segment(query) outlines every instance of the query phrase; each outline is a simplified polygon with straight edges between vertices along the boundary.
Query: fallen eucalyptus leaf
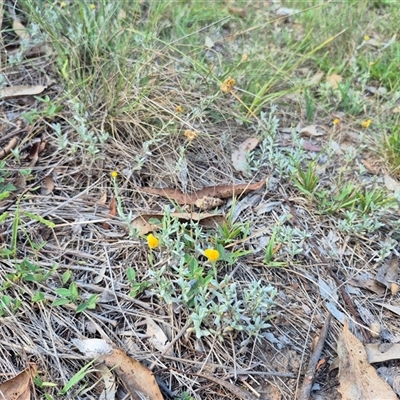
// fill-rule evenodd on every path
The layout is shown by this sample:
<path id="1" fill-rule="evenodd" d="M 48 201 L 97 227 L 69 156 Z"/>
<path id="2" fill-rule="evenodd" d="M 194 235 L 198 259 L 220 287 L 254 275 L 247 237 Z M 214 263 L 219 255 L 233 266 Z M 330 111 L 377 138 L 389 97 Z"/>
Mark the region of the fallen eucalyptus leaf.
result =
<path id="1" fill-rule="evenodd" d="M 50 175 L 49 175 L 44 178 L 44 179 L 41 186 L 41 195 L 43 195 L 45 196 L 50 194 L 54 190 L 55 184 L 52 176 Z"/>
<path id="2" fill-rule="evenodd" d="M 74 339 L 73 341 L 80 351 L 84 353 L 87 357 L 93 358 L 97 358 L 96 362 L 104 364 L 117 374 L 124 383 L 133 400 L 141 400 L 144 398 L 154 400 L 163 400 L 163 397 L 152 372 L 135 359 L 128 356 L 125 352 L 120 349 L 113 349 L 105 340 L 99 339 L 88 339 L 82 340 Z"/>
<path id="3" fill-rule="evenodd" d="M 178 219 L 182 221 L 189 221 L 191 220 L 199 223 L 199 225 L 208 228 L 215 228 L 222 225 L 227 222 L 226 218 L 220 214 L 213 214 L 191 213 L 170 213 L 171 216 Z M 148 214 L 142 214 L 138 216 L 131 222 L 131 226 L 136 229 L 140 235 L 144 235 L 151 232 L 158 230 L 160 226 L 151 222 L 151 220 L 157 219 L 161 221 L 165 215 L 162 213 L 150 213 Z"/>
<path id="4" fill-rule="evenodd" d="M 389 261 L 384 263 L 379 269 L 376 275 L 375 280 L 381 284 L 391 290 L 392 283 L 397 281 L 398 277 L 398 272 L 399 262 L 397 256 L 394 255 Z"/>
<path id="5" fill-rule="evenodd" d="M 356 399 L 369 400 L 383 399 L 388 400 L 397 400 L 397 396 L 386 382 L 380 378 L 375 369 L 369 363 L 367 359 L 367 354 L 361 342 L 349 331 L 347 321 L 345 319 L 343 330 L 339 338 L 337 345 L 337 352 L 339 360 L 339 386 L 338 390 L 342 396 L 342 400 L 352 400 Z"/>
<path id="6" fill-rule="evenodd" d="M 384 362 L 389 360 L 400 359 L 400 344 L 388 343 L 383 344 L 381 343 L 370 343 L 365 345 L 365 349 L 367 354 L 368 362 L 371 363 Z"/>
<path id="7" fill-rule="evenodd" d="M 25 40 L 29 40 L 30 38 L 30 36 L 26 28 L 17 17 L 13 20 L 12 27 L 14 31 L 20 38 L 21 39 Z"/>
<path id="8" fill-rule="evenodd" d="M 22 85 L 18 85 L 20 86 L 14 86 L 6 87 L 0 90 L 0 98 L 4 98 L 5 99 L 13 97 L 22 96 L 30 96 L 40 94 L 48 87 L 40 85 L 32 86 Z"/>
<path id="9" fill-rule="evenodd" d="M 340 83 L 341 83 L 343 79 L 340 75 L 334 74 L 331 75 L 327 77 L 327 82 L 330 84 L 333 89 L 337 89 L 338 88 Z"/>
<path id="10" fill-rule="evenodd" d="M 249 138 L 239 145 L 237 150 L 232 153 L 232 160 L 233 166 L 236 171 L 243 172 L 248 172 L 249 168 L 247 161 L 247 154 L 257 146 L 260 140 L 256 138 Z"/>
<path id="11" fill-rule="evenodd" d="M 155 348 L 163 353 L 168 346 L 170 342 L 169 342 L 167 337 L 164 332 L 158 324 L 149 317 L 147 315 L 146 319 L 147 327 L 147 334 L 149 337 L 149 341 Z M 172 347 L 164 354 L 172 356 L 173 354 Z"/>
<path id="12" fill-rule="evenodd" d="M 32 377 L 36 375 L 37 367 L 33 364 L 27 368 L 14 377 L 0 384 L 0 399 L 13 400 L 31 400 L 31 391 L 30 387 L 31 385 Z"/>
<path id="13" fill-rule="evenodd" d="M 213 197 L 223 199 L 231 198 L 235 196 L 239 196 L 262 188 L 266 184 L 265 178 L 264 180 L 257 182 L 245 184 L 233 185 L 209 186 L 189 194 L 185 194 L 178 189 L 162 188 L 156 188 L 144 187 L 138 188 L 138 190 L 147 193 L 165 197 L 171 200 L 173 200 L 182 205 L 195 205 L 197 200 L 207 197 Z"/>

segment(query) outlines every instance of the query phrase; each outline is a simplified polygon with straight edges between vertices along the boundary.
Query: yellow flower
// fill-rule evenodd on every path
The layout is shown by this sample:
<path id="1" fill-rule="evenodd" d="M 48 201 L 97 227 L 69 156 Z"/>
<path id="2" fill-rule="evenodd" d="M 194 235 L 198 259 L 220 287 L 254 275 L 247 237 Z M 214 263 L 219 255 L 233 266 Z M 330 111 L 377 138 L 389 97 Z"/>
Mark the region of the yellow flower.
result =
<path id="1" fill-rule="evenodd" d="M 362 127 L 365 129 L 367 129 L 370 125 L 372 121 L 373 120 L 369 119 L 362 122 Z"/>
<path id="2" fill-rule="evenodd" d="M 95 4 L 90 4 L 90 7 L 93 11 L 96 7 Z"/>
<path id="3" fill-rule="evenodd" d="M 243 54 L 242 55 L 242 61 L 244 62 L 248 60 L 248 55 L 249 54 L 245 53 Z"/>
<path id="4" fill-rule="evenodd" d="M 111 172 L 111 176 L 113 179 L 117 178 L 118 174 L 118 172 L 117 171 L 113 171 Z"/>
<path id="5" fill-rule="evenodd" d="M 334 125 L 338 125 L 340 123 L 340 119 L 336 118 L 335 118 L 333 122 Z"/>
<path id="6" fill-rule="evenodd" d="M 159 239 L 154 236 L 153 234 L 149 234 L 147 237 L 147 243 L 150 249 L 154 249 L 154 248 L 158 247 L 159 243 Z"/>
<path id="7" fill-rule="evenodd" d="M 367 35 L 365 35 L 364 38 L 365 41 L 369 41 L 370 39 L 371 38 Z"/>
<path id="8" fill-rule="evenodd" d="M 211 248 L 209 248 L 204 251 L 204 255 L 206 256 L 208 260 L 212 262 L 216 262 L 220 257 L 220 252 L 219 254 L 218 250 Z"/>
<path id="9" fill-rule="evenodd" d="M 235 84 L 235 80 L 233 78 L 229 77 L 220 85 L 220 89 L 221 91 L 226 93 L 231 92 Z"/>
<path id="10" fill-rule="evenodd" d="M 183 108 L 179 105 L 176 107 L 176 111 L 180 113 L 183 113 L 184 112 Z"/>
<path id="11" fill-rule="evenodd" d="M 66 5 L 66 2 L 62 1 L 61 3 L 60 1 L 60 7 L 62 8 L 66 7 L 67 3 Z"/>
<path id="12" fill-rule="evenodd" d="M 198 137 L 198 133 L 194 131 L 189 130 L 185 130 L 184 133 L 185 137 L 190 141 L 191 141 Z"/>

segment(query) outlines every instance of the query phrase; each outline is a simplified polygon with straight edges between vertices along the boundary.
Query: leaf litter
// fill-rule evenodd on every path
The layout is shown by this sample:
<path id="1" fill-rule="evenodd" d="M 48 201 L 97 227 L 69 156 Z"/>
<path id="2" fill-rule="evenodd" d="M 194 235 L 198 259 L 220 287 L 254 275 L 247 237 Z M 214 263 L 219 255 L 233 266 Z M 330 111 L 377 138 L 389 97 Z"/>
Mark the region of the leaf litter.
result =
<path id="1" fill-rule="evenodd" d="M 35 364 L 31 364 L 31 365 L 14 377 L 0 384 L 0 398 L 8 400 L 30 400 L 33 389 L 31 392 L 32 379 L 36 374 L 37 370 L 37 366 Z"/>
<path id="2" fill-rule="evenodd" d="M 352 400 L 356 399 L 371 400 L 382 399 L 389 400 L 398 398 L 390 386 L 377 374 L 376 370 L 372 367 L 368 361 L 365 349 L 361 342 L 349 331 L 347 320 L 345 320 L 343 330 L 339 338 L 337 346 L 337 351 L 339 359 L 339 381 L 340 385 L 338 390 L 342 396 L 342 400 Z"/>
<path id="3" fill-rule="evenodd" d="M 36 222 L 25 224 L 19 238 L 33 237 L 33 243 L 45 243 L 43 250 L 31 249 L 19 240 L 19 255 L 32 259 L 42 268 L 57 262 L 61 271 L 70 270 L 77 281 L 83 298 L 93 290 L 108 294 L 108 301 L 98 304 L 96 309 L 74 316 L 72 308 L 50 308 L 39 305 L 32 314 L 32 303 L 23 301 L 20 311 L 31 318 L 3 318 L 0 329 L 2 344 L 11 357 L 2 359 L 2 370 L 16 370 L 15 361 L 20 359 L 20 348 L 43 361 L 46 374 L 56 381 L 66 380 L 80 368 L 84 359 L 70 345 L 71 334 L 81 335 L 85 333 L 102 337 L 112 337 L 119 348 L 146 364 L 149 358 L 156 363 L 155 375 L 173 391 L 172 399 L 186 389 L 194 399 L 210 399 L 238 395 L 221 384 L 196 377 L 189 378 L 181 372 L 204 364 L 206 359 L 214 363 L 213 376 L 234 383 L 235 371 L 245 373 L 251 386 L 266 392 L 266 386 L 278 388 L 273 400 L 295 398 L 294 379 L 267 377 L 267 383 L 261 376 L 272 369 L 285 373 L 291 368 L 290 363 L 279 367 L 275 361 L 279 355 L 287 355 L 288 351 L 308 357 L 307 339 L 320 329 L 325 313 L 318 286 L 318 277 L 326 282 L 326 263 L 319 258 L 306 240 L 282 243 L 276 256 L 285 257 L 288 250 L 292 251 L 287 268 L 271 269 L 261 261 L 273 229 L 279 229 L 281 233 L 292 227 L 293 218 L 298 216 L 304 231 L 314 236 L 322 251 L 333 255 L 328 260 L 340 271 L 344 286 L 359 270 L 376 272 L 379 242 L 394 235 L 390 221 L 376 233 L 357 236 L 339 230 L 334 216 L 316 216 L 314 207 L 271 167 L 277 182 L 276 188 L 265 193 L 261 189 L 257 194 L 262 213 L 254 215 L 253 203 L 237 217 L 239 222 L 250 222 L 252 236 L 239 244 L 253 246 L 259 243 L 259 236 L 252 237 L 255 232 L 263 232 L 267 242 L 258 251 L 229 268 L 224 266 L 219 273 L 229 270 L 232 283 L 244 284 L 250 281 L 270 281 L 278 288 L 283 307 L 276 312 L 271 326 L 260 340 L 245 346 L 240 332 L 215 341 L 213 336 L 199 340 L 187 334 L 173 346 L 175 359 L 159 358 L 149 350 L 144 318 L 149 315 L 168 320 L 176 332 L 186 323 L 187 313 L 177 305 L 165 306 L 149 291 L 136 298 L 130 298 L 125 277 L 126 266 L 134 267 L 140 279 L 147 279 L 148 263 L 142 240 L 127 235 L 119 218 L 113 218 L 113 229 L 105 230 L 90 221 L 105 217 L 104 208 L 97 205 L 100 194 L 109 192 L 110 188 L 103 175 L 111 169 L 122 171 L 137 165 L 136 157 L 142 150 L 142 143 L 149 140 L 149 132 L 143 121 L 156 120 L 180 103 L 188 116 L 198 107 L 199 95 L 191 99 L 182 87 L 182 75 L 174 77 L 172 72 L 168 89 L 157 84 L 157 93 L 149 99 L 151 106 L 123 118 L 115 124 L 112 136 L 102 149 L 104 158 L 90 164 L 79 154 L 69 159 L 59 148 L 38 163 L 33 157 L 34 172 L 40 171 L 42 179 L 51 174 L 54 165 L 61 165 L 57 180 L 57 196 L 47 196 L 45 203 L 40 196 L 25 196 L 20 199 L 22 208 L 42 216 L 51 215 L 62 227 L 56 229 L 56 239 L 47 240 Z M 254 136 L 247 125 L 235 124 L 231 117 L 228 122 L 214 126 L 189 119 L 187 129 L 210 133 L 196 136 L 188 148 L 185 156 L 188 164 L 187 188 L 193 190 L 211 185 L 219 186 L 238 178 L 229 152 L 220 151 L 228 146 L 221 132 L 229 132 L 233 143 L 241 143 L 249 136 Z M 164 160 L 178 148 L 176 138 L 164 137 L 151 150 L 142 169 L 134 171 L 135 188 L 121 185 L 119 193 L 124 209 L 137 215 L 150 213 L 155 197 L 141 194 L 139 186 L 180 188 L 187 189 Z M 390 333 L 382 331 L 381 340 L 393 340 L 390 335 L 397 330 L 397 318 L 388 318 L 381 305 L 368 301 L 376 295 L 362 287 L 356 296 L 377 315 L 382 315 L 383 323 Z M 280 103 L 278 115 L 290 132 L 290 126 L 311 124 L 298 115 L 298 95 L 288 98 L 289 108 Z M 26 64 L 27 76 L 20 79 L 9 73 L 9 87 L 28 86 L 44 80 L 38 72 L 48 60 L 42 59 L 32 68 Z M 25 103 L 30 95 L 10 97 L 2 120 L 31 108 Z M 199 207 L 202 201 L 215 201 L 222 214 L 230 211 L 231 203 L 210 195 L 180 205 Z M 326 187 L 335 184 L 328 170 L 343 167 L 343 152 L 338 148 L 334 164 L 329 165 L 321 179 Z M 224 96 L 223 101 L 205 111 L 223 113 L 227 110 L 232 118 L 232 96 Z M 9 217 L 0 227 L 2 246 L 10 243 L 12 221 Z M 327 229 L 338 231 L 337 253 L 325 243 Z M 265 340 L 274 331 L 278 353 L 265 354 Z M 315 123 L 329 131 L 333 117 L 322 118 L 317 104 Z M 221 91 L 233 93 L 236 78 L 241 85 L 245 78 L 233 76 L 221 86 Z M 41 134 L 44 127 L 50 134 L 52 144 L 57 142 L 48 125 L 39 120 L 30 135 Z M 99 107 L 91 116 L 95 132 L 104 121 Z M 69 221 L 88 221 L 82 233 L 76 236 Z M 310 146 L 325 149 L 326 137 L 310 137 Z M 2 274 L 15 272 L 13 263 L 5 257 L 2 262 Z M 329 340 L 332 349 L 341 323 L 334 321 Z M 331 303 L 346 316 L 350 311 L 340 298 Z M 354 129 L 342 112 L 340 126 L 342 132 Z M 9 150 L 7 154 L 7 168 L 20 169 Z M 32 286 L 21 280 L 17 285 L 28 294 L 32 292 Z M 300 379 L 303 372 L 300 361 L 292 370 Z M 214 30 L 207 30 L 198 42 L 202 44 L 207 33 L 215 42 Z M 322 378 L 332 386 L 336 383 L 321 372 Z M 152 114 L 152 109 L 157 109 L 157 99 L 162 99 L 162 107 Z M 278 133 L 274 146 L 278 149 L 282 144 Z M 69 140 L 77 139 L 75 132 L 68 132 Z M 386 299 L 387 304 L 396 307 L 395 299 Z M 261 176 L 272 172 L 264 167 L 260 171 Z M 51 284 L 59 285 L 58 276 L 53 276 Z M 44 284 L 40 287 L 49 296 L 49 288 Z M 251 62 L 255 54 L 246 47 Z M 176 90 L 172 100 L 170 87 L 181 88 Z M 11 206 L 10 217 L 15 216 L 15 206 Z M 296 243 L 303 251 L 296 255 Z M 285 18 L 285 24 L 292 24 L 291 18 Z M 72 117 L 63 114 L 60 121 Z M 264 104 L 264 110 L 269 112 L 269 104 Z M 9 332 L 15 333 L 11 344 Z M 256 12 L 265 13 L 260 5 Z M 190 139 L 181 138 L 186 146 Z M 355 162 L 353 173 L 359 173 Z M 266 202 L 275 205 L 262 208 Z M 358 142 L 350 150 L 358 150 Z M 99 273 L 102 281 L 94 281 Z M 48 343 L 55 343 L 56 352 Z M 168 158 L 175 162 L 175 154 Z M 280 30 L 282 21 L 276 21 Z M 237 378 L 234 386 L 241 385 Z"/>
<path id="4" fill-rule="evenodd" d="M 145 187 L 137 188 L 138 191 L 159 196 L 165 197 L 176 202 L 181 205 L 196 205 L 197 202 L 206 198 L 221 199 L 227 199 L 236 196 L 241 196 L 250 192 L 261 189 L 265 184 L 267 180 L 260 180 L 262 181 L 247 184 L 229 185 L 209 186 L 189 194 L 185 194 L 178 189 L 164 188 L 157 188 Z"/>
<path id="5" fill-rule="evenodd" d="M 176 218 L 181 221 L 191 221 L 198 222 L 201 227 L 208 228 L 216 228 L 223 225 L 228 223 L 226 219 L 223 215 L 219 214 L 191 213 L 182 213 L 175 212 L 171 213 L 171 217 Z M 159 223 L 162 219 L 164 217 L 164 213 L 157 213 L 153 212 L 148 214 L 141 214 L 134 218 L 130 225 L 137 230 L 140 235 L 144 235 L 151 232 L 159 229 L 160 227 Z"/>
<path id="6" fill-rule="evenodd" d="M 74 343 L 88 358 L 96 358 L 96 363 L 104 364 L 111 369 L 113 373 L 117 374 L 124 383 L 130 394 L 133 400 L 141 400 L 144 396 L 152 400 L 162 400 L 163 398 L 157 383 L 152 372 L 135 359 L 128 356 L 123 350 L 110 346 L 105 340 L 99 339 L 89 339 L 81 340 L 75 339 Z"/>

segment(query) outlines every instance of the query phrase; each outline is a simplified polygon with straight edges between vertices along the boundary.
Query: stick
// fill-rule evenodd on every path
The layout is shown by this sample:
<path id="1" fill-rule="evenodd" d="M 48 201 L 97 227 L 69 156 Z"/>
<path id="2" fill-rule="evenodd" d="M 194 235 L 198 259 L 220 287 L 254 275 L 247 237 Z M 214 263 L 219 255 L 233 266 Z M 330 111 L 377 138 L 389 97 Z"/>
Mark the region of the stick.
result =
<path id="1" fill-rule="evenodd" d="M 322 350 L 329 330 L 331 319 L 330 313 L 321 331 L 319 339 L 315 348 L 311 355 L 304 380 L 302 386 L 298 400 L 309 400 L 312 386 L 315 378 L 316 368 L 321 355 Z"/>

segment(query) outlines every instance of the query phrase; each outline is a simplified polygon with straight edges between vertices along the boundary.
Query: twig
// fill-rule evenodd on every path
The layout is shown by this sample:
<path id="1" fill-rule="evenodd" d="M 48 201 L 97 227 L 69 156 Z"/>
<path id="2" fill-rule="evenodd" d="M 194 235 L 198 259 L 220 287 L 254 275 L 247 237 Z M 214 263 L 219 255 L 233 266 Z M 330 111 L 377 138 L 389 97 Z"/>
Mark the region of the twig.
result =
<path id="1" fill-rule="evenodd" d="M 309 400 L 312 386 L 313 382 L 315 378 L 316 368 L 321 355 L 321 354 L 330 326 L 332 316 L 329 314 L 321 331 L 319 339 L 315 348 L 311 355 L 307 369 L 298 400 Z"/>

